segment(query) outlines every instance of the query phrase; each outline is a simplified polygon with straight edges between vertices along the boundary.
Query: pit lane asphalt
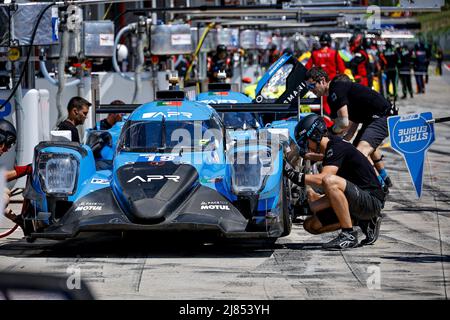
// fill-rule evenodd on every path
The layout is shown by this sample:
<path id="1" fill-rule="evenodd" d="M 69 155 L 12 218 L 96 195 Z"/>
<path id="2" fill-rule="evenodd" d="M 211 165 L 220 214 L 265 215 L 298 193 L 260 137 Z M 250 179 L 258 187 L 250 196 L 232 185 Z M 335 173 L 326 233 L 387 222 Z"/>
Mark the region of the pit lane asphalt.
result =
<path id="1" fill-rule="evenodd" d="M 66 242 L 59 242 L 39 240 L 31 244 L 23 241 L 21 231 L 17 231 L 6 239 L 0 239 L 0 271 L 7 271 L 47 273 L 68 277 L 68 267 L 78 267 L 82 278 L 90 287 L 97 299 L 447 299 L 450 274 L 450 123 L 435 124 L 436 140 L 428 153 L 424 171 L 423 197 L 417 201 L 405 164 L 400 156 L 387 147 L 384 150 L 387 167 L 394 183 L 384 210 L 385 217 L 382 224 L 380 238 L 374 245 L 343 251 L 323 251 L 320 244 L 331 239 L 334 234 L 316 236 L 307 234 L 300 225 L 295 225 L 290 236 L 278 240 L 275 245 L 262 245 L 252 242 L 234 242 L 214 244 L 188 241 L 184 238 L 154 238 L 123 240 L 117 236 L 97 234 Z M 435 118 L 449 116 L 450 86 L 450 71 L 444 70 L 444 78 L 431 76 L 426 95 L 417 95 L 414 99 L 400 100 L 400 113 L 432 111 Z M 3 217 L 0 223 L 0 232 L 5 231 L 9 224 Z M 375 279 L 379 270 L 379 284 Z M 17 204 L 14 211 L 20 211 Z"/>

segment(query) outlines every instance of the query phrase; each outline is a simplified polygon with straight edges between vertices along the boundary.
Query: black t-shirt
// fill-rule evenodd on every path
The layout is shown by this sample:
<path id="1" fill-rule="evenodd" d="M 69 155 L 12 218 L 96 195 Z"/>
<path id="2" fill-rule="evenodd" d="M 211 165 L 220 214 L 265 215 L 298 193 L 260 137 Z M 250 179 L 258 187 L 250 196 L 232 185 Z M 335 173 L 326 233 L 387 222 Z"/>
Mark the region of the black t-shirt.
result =
<path id="1" fill-rule="evenodd" d="M 65 120 L 58 125 L 58 130 L 70 130 L 71 132 L 72 138 L 72 142 L 80 142 L 78 131 L 75 125 L 73 125 L 70 121 L 66 120 Z"/>
<path id="2" fill-rule="evenodd" d="M 329 89 L 328 103 L 331 110 L 331 118 L 337 118 L 337 111 L 345 105 L 347 105 L 349 118 L 352 122 L 359 123 L 368 123 L 372 121 L 374 115 L 380 116 L 384 116 L 391 107 L 390 103 L 380 94 L 373 90 L 365 86 L 356 83 L 345 81 L 331 81 Z"/>
<path id="3" fill-rule="evenodd" d="M 108 123 L 106 118 L 100 121 L 100 126 L 99 130 L 107 130 L 113 127 Z"/>
<path id="4" fill-rule="evenodd" d="M 323 166 L 334 166 L 338 167 L 337 175 L 353 183 L 363 190 L 369 191 L 374 196 L 383 202 L 384 194 L 373 167 L 366 157 L 350 143 L 337 136 L 329 136 L 330 141 L 327 146 L 323 162 Z"/>

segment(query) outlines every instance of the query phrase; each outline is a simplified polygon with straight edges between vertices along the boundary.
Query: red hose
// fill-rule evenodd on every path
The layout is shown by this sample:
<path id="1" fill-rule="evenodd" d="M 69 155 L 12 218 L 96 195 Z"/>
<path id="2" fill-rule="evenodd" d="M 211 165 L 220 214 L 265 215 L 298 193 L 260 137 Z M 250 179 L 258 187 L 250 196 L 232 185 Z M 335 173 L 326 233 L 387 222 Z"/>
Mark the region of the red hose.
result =
<path id="1" fill-rule="evenodd" d="M 15 224 L 11 229 L 3 233 L 0 233 L 0 239 L 8 236 L 14 232 L 19 226 L 18 224 Z"/>

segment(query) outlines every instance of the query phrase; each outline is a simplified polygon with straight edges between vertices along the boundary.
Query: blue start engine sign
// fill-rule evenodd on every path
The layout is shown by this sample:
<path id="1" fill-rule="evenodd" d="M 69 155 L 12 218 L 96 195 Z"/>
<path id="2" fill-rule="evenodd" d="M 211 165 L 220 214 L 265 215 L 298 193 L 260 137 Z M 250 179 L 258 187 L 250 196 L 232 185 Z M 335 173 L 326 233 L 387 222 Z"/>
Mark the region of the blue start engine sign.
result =
<path id="1" fill-rule="evenodd" d="M 388 124 L 391 147 L 403 156 L 416 191 L 417 196 L 420 198 L 422 192 L 423 176 L 423 170 L 426 152 L 431 145 L 435 141 L 434 126 L 429 122 L 433 119 L 430 111 L 425 113 L 394 116 L 388 118 Z"/>

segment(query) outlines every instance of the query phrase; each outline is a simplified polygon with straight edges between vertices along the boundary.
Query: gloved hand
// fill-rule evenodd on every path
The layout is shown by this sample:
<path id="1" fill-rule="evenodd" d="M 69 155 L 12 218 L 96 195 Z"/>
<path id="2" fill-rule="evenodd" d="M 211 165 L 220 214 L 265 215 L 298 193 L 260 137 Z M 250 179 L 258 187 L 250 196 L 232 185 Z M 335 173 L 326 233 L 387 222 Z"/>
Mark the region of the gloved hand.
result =
<path id="1" fill-rule="evenodd" d="M 284 173 L 288 179 L 290 179 L 293 183 L 298 185 L 299 186 L 304 187 L 305 185 L 305 177 L 304 173 L 301 173 L 295 170 L 288 164 L 286 164 L 284 169 Z"/>

